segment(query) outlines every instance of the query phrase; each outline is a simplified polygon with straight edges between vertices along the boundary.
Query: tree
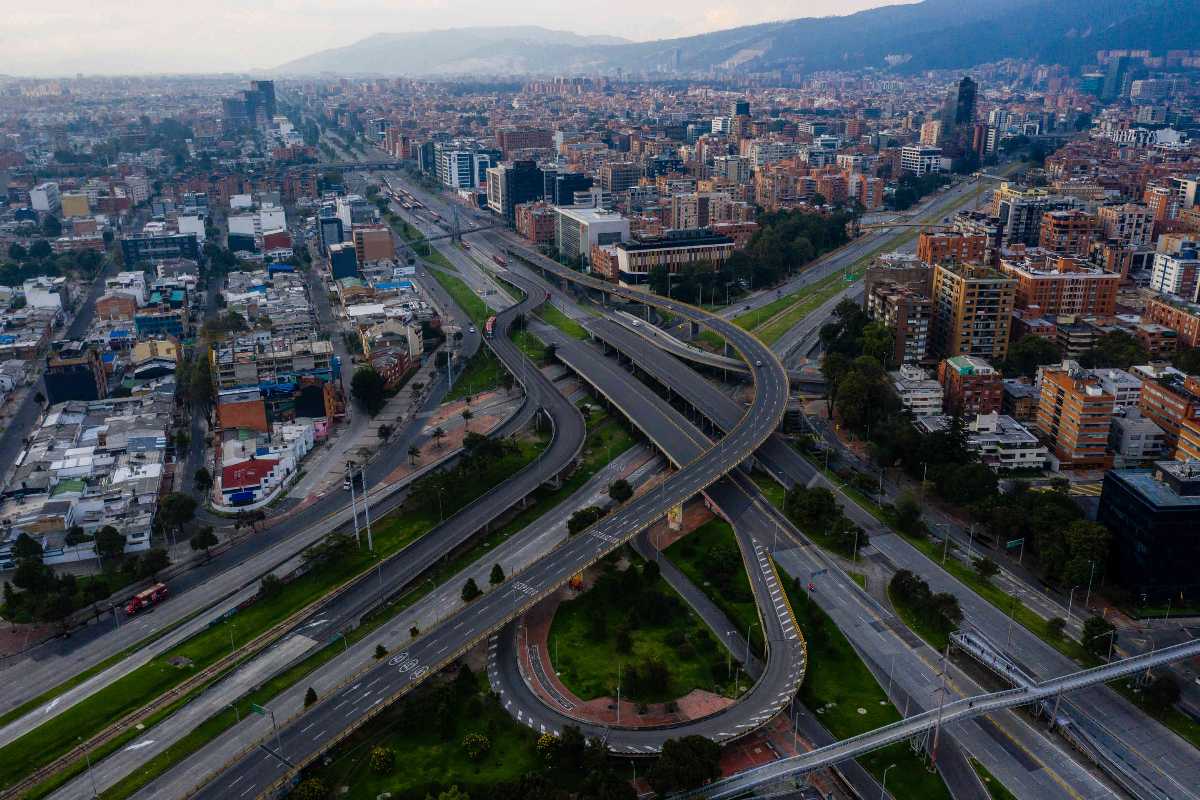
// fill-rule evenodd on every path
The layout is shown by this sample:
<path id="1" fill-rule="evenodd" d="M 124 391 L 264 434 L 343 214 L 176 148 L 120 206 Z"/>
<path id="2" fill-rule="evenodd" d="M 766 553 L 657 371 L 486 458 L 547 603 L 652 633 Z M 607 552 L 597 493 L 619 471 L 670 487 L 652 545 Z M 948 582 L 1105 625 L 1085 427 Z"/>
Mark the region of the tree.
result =
<path id="1" fill-rule="evenodd" d="M 197 506 L 195 499 L 188 495 L 176 492 L 172 492 L 165 496 L 159 504 L 158 512 L 160 521 L 164 528 L 170 529 L 182 534 L 187 523 L 191 521 L 194 517 Z"/>
<path id="2" fill-rule="evenodd" d="M 14 261 L 23 261 L 28 258 L 28 252 L 26 248 L 17 242 L 12 242 L 9 247 L 8 252 L 8 257 Z M 9 286 L 13 284 L 5 284 Z"/>
<path id="3" fill-rule="evenodd" d="M 207 558 L 210 557 L 210 549 L 218 543 L 218 539 L 214 531 L 212 526 L 204 526 L 190 539 L 189 543 L 193 551 L 198 551 L 203 550 Z"/>
<path id="4" fill-rule="evenodd" d="M 326 800 L 329 796 L 329 789 L 320 778 L 310 778 L 303 781 L 294 788 L 287 796 L 293 800 Z"/>
<path id="5" fill-rule="evenodd" d="M 42 545 L 25 533 L 20 533 L 11 547 L 11 554 L 17 561 L 28 560 L 40 561 L 43 551 Z"/>
<path id="6" fill-rule="evenodd" d="M 902 532 L 911 535 L 918 533 L 920 527 L 921 515 L 920 507 L 911 492 L 905 492 L 898 500 L 894 507 L 895 527 Z"/>
<path id="7" fill-rule="evenodd" d="M 161 548 L 152 548 L 144 553 L 138 561 L 138 573 L 139 577 L 146 578 L 156 577 L 157 573 L 169 566 L 170 562 L 167 552 Z"/>
<path id="8" fill-rule="evenodd" d="M 446 431 L 442 427 L 438 426 L 431 433 L 431 435 L 438 447 L 441 448 L 441 441 L 446 435 Z"/>
<path id="9" fill-rule="evenodd" d="M 1009 378 L 1022 377 L 1032 378 L 1036 373 L 1039 366 L 1061 362 L 1062 356 L 1061 348 L 1057 344 L 1046 338 L 1034 335 L 1027 335 L 1012 344 L 1009 349 L 1007 358 L 1000 366 L 1002 373 Z"/>
<path id="10" fill-rule="evenodd" d="M 478 587 L 474 578 L 468 578 L 462 589 L 461 597 L 464 602 L 470 602 L 482 595 L 482 591 Z"/>
<path id="11" fill-rule="evenodd" d="M 91 537 L 85 533 L 82 527 L 78 525 L 73 525 L 67 532 L 64 541 L 67 546 L 72 546 L 91 541 Z"/>
<path id="12" fill-rule="evenodd" d="M 43 393 L 39 390 L 40 391 L 35 392 L 34 398 L 35 402 L 39 405 L 45 404 L 47 399 Z"/>
<path id="13" fill-rule="evenodd" d="M 377 644 L 374 652 L 374 656 L 376 660 L 380 660 L 386 656 L 388 652 L 387 648 L 382 644 Z"/>
<path id="14" fill-rule="evenodd" d="M 1101 335 L 1092 349 L 1082 355 L 1079 360 L 1080 365 L 1088 368 L 1101 367 L 1116 367 L 1127 370 L 1131 365 L 1144 363 L 1149 360 L 1149 353 L 1135 337 L 1123 331 L 1114 331 Z"/>
<path id="15" fill-rule="evenodd" d="M 421 455 L 419 447 L 418 448 L 415 444 L 408 447 L 407 454 L 410 460 L 410 466 L 414 466 Z"/>
<path id="16" fill-rule="evenodd" d="M 464 422 L 464 430 L 469 431 L 469 421 L 474 417 L 473 413 L 468 407 L 461 412 L 461 416 Z"/>
<path id="17" fill-rule="evenodd" d="M 369 760 L 371 770 L 377 774 L 383 775 L 391 773 L 395 766 L 396 754 L 393 749 L 380 746 L 372 748 L 370 753 Z"/>
<path id="18" fill-rule="evenodd" d="M 202 494 L 207 495 L 211 490 L 214 484 L 213 476 L 206 467 L 202 466 L 195 470 L 194 477 L 194 483 L 198 491 Z"/>
<path id="19" fill-rule="evenodd" d="M 380 373 L 371 366 L 362 366 L 355 371 L 351 383 L 351 393 L 372 418 L 383 408 L 386 402 L 386 382 Z"/>
<path id="20" fill-rule="evenodd" d="M 977 575 L 983 582 L 988 583 L 1000 571 L 999 566 L 989 557 L 985 556 L 973 560 L 973 565 Z"/>
<path id="21" fill-rule="evenodd" d="M 304 706 L 307 708 L 315 704 L 318 700 L 318 696 L 313 687 L 309 686 L 307 689 L 304 698 Z"/>
<path id="22" fill-rule="evenodd" d="M 720 746 L 708 738 L 693 735 L 677 739 L 668 739 L 663 743 L 661 756 L 649 773 L 648 780 L 652 788 L 661 795 L 675 791 L 695 789 L 720 776 Z"/>
<path id="23" fill-rule="evenodd" d="M 624 503 L 633 497 L 633 490 L 628 481 L 624 479 L 618 479 L 610 484 L 608 491 L 610 498 L 617 503 Z"/>
<path id="24" fill-rule="evenodd" d="M 461 790 L 457 785 L 453 785 L 449 789 L 439 792 L 436 798 L 431 795 L 426 795 L 426 800 L 470 800 L 469 795 Z"/>
<path id="25" fill-rule="evenodd" d="M 1178 683 L 1170 674 L 1160 673 L 1152 677 L 1143 689 L 1143 695 L 1145 706 L 1160 712 L 1166 711 L 1179 702 L 1181 695 L 1181 689 Z"/>
<path id="26" fill-rule="evenodd" d="M 382 441 L 387 442 L 393 434 L 394 430 L 392 425 L 388 424 L 381 424 L 378 429 L 378 436 Z"/>
<path id="27" fill-rule="evenodd" d="M 44 239 L 37 239 L 31 246 L 29 250 L 30 256 L 36 259 L 42 260 L 50 258 L 52 254 L 52 249 L 48 241 Z"/>
<path id="28" fill-rule="evenodd" d="M 1097 656 L 1106 656 L 1115 646 L 1116 639 L 1115 626 L 1104 617 L 1093 615 L 1084 622 L 1082 630 L 1082 644 L 1087 651 Z"/>
<path id="29" fill-rule="evenodd" d="M 489 583 L 492 585 L 497 585 L 501 583 L 505 580 L 505 575 L 501 565 L 497 563 L 493 565 L 489 577 Z"/>
<path id="30" fill-rule="evenodd" d="M 1061 639 L 1064 633 L 1066 625 L 1066 621 L 1060 617 L 1053 617 L 1045 621 L 1045 629 L 1047 636 L 1053 639 Z"/>
<path id="31" fill-rule="evenodd" d="M 574 535 L 587 528 L 603 517 L 605 514 L 605 510 L 596 506 L 590 506 L 575 511 L 569 519 L 567 525 L 569 535 Z"/>
<path id="32" fill-rule="evenodd" d="M 515 385 L 515 381 L 512 375 L 506 372 L 501 379 L 502 386 L 504 387 L 506 393 L 511 393 Z"/>
<path id="33" fill-rule="evenodd" d="M 115 558 L 124 554 L 126 539 L 114 526 L 106 525 L 97 531 L 95 538 L 95 549 L 102 558 Z"/>

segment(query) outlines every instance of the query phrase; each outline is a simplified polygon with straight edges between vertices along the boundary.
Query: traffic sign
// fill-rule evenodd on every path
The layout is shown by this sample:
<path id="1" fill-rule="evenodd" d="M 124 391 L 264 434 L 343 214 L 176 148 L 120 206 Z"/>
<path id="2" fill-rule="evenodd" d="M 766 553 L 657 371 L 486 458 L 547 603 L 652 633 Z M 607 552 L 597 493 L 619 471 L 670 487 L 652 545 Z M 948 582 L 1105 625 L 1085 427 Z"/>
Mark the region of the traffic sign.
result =
<path id="1" fill-rule="evenodd" d="M 250 709 L 251 711 L 260 715 L 267 715 L 268 711 L 262 706 L 256 703 L 252 703 Z"/>

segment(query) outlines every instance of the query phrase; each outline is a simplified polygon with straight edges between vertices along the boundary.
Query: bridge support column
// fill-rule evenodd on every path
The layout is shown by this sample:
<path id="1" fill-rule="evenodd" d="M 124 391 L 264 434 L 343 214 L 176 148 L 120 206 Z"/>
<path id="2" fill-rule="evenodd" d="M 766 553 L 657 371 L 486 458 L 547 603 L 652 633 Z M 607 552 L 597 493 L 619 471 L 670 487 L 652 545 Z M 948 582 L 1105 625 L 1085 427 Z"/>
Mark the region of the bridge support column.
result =
<path id="1" fill-rule="evenodd" d="M 689 339 L 694 339 L 698 337 L 700 333 L 700 325 L 694 321 L 689 321 L 688 326 L 688 331 Z"/>

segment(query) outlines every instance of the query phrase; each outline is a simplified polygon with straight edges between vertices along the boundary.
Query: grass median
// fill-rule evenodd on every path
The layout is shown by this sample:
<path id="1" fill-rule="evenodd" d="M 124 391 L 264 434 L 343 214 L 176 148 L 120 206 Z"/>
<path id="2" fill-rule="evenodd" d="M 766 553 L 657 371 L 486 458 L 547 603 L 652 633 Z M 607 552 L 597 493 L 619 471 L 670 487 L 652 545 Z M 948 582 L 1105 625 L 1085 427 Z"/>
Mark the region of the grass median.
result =
<path id="1" fill-rule="evenodd" d="M 429 271 L 462 310 L 477 327 L 482 328 L 488 318 L 492 316 L 492 312 L 488 306 L 464 280 L 437 269 Z"/>
<path id="2" fill-rule="evenodd" d="M 77 746 L 81 737 L 86 740 L 120 718 L 147 705 L 200 670 L 210 666 L 337 587 L 374 567 L 377 557 L 362 549 L 284 584 L 276 595 L 259 600 L 228 619 L 215 619 L 208 628 L 130 672 L 21 737 L 0 749 L 0 785 L 11 785 Z M 437 525 L 437 514 L 431 510 L 389 515 L 372 526 L 378 558 L 393 554 Z M 535 458 L 543 443 L 524 442 L 497 467 L 505 473 L 513 474 Z M 449 500 L 448 516 L 483 493 L 485 488 L 481 482 Z"/>

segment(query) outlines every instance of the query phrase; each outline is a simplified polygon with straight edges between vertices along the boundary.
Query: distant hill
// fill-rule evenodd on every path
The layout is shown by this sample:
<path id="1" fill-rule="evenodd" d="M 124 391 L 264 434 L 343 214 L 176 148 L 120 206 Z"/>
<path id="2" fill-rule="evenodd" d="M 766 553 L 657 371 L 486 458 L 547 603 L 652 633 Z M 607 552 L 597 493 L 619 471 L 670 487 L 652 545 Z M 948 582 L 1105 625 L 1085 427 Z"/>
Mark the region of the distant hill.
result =
<path id="1" fill-rule="evenodd" d="M 659 73 L 705 71 L 714 65 L 747 70 L 785 69 L 806 71 L 873 67 L 904 72 L 943 68 L 963 68 L 1008 57 L 1031 58 L 1075 66 L 1093 61 L 1097 50 L 1122 48 L 1191 49 L 1200 39 L 1200 0 L 925 0 L 919 3 L 874 9 L 840 17 L 808 18 L 736 28 L 691 37 L 626 44 L 611 37 L 588 37 L 534 27 L 469 28 L 421 33 L 376 35 L 351 46 L 320 52 L 278 67 L 280 74 L 499 75 L 542 73 L 650 72 Z"/>
<path id="2" fill-rule="evenodd" d="M 540 51 L 544 48 L 570 52 L 575 50 L 628 44 L 628 40 L 610 36 L 585 36 L 533 26 L 511 26 L 507 27 L 475 27 L 418 32 L 377 34 L 348 46 L 321 51 L 281 65 L 273 71 L 282 74 L 342 74 L 425 75 L 531 71 L 533 65 L 543 63 Z"/>

